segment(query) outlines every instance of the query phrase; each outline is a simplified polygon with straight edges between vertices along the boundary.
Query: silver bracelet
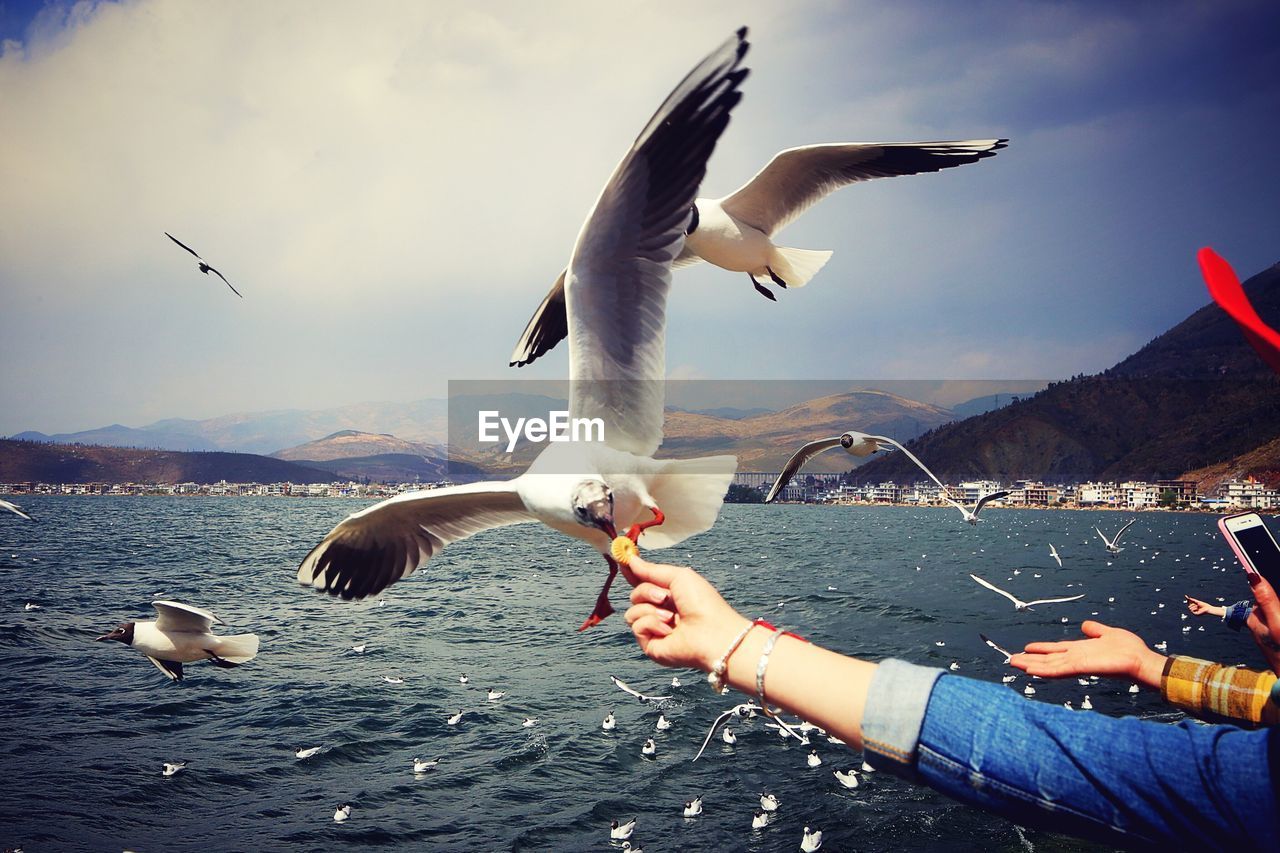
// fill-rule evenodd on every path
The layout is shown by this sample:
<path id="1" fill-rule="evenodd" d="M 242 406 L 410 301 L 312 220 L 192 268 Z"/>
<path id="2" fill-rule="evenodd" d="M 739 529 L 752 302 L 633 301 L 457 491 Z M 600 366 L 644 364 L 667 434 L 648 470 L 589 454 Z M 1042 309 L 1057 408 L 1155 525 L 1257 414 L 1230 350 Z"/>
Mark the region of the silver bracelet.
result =
<path id="1" fill-rule="evenodd" d="M 728 665 L 728 661 L 733 652 L 741 645 L 747 635 L 757 623 L 751 621 L 736 637 L 724 653 L 714 664 L 707 676 L 707 681 L 717 694 L 722 695 L 726 692 L 727 686 L 724 677 Z"/>
<path id="2" fill-rule="evenodd" d="M 771 716 L 765 696 L 765 676 L 770 656 L 777 641 L 781 637 L 783 632 L 779 629 L 774 631 L 766 640 L 757 664 L 755 682 L 758 701 L 766 715 Z"/>

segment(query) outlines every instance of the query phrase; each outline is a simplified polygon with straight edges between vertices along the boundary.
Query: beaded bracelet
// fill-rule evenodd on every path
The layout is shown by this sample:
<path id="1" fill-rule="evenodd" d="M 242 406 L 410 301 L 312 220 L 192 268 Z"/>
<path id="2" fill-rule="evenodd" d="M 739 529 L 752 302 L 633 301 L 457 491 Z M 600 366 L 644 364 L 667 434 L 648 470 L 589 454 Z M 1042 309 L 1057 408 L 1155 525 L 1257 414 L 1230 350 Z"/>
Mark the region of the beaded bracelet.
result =
<path id="1" fill-rule="evenodd" d="M 772 625 L 762 619 L 757 619 L 747 625 L 735 638 L 724 653 L 714 664 L 707 676 L 707 681 L 718 695 L 723 695 L 726 691 L 728 686 L 724 679 L 725 672 L 727 671 L 728 661 L 733 652 L 740 646 L 751 629 L 759 625 L 775 630 Z"/>
<path id="2" fill-rule="evenodd" d="M 756 689 L 758 700 L 764 714 L 779 723 L 782 728 L 798 739 L 802 737 L 793 730 L 770 709 L 765 695 L 765 676 L 771 654 L 779 638 L 783 636 L 789 636 L 802 642 L 809 642 L 802 637 L 792 632 L 779 630 L 770 625 L 773 632 L 766 641 L 757 664 L 756 673 Z"/>

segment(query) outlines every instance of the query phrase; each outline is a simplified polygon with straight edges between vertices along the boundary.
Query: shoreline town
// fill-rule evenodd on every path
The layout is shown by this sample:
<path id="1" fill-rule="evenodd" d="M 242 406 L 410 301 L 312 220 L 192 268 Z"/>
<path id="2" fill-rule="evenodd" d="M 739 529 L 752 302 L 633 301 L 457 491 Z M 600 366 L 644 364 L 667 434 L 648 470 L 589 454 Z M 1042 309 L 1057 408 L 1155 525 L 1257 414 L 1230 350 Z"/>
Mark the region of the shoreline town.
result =
<path id="1" fill-rule="evenodd" d="M 1232 479 L 1203 494 L 1195 480 L 1170 480 L 1047 484 L 1030 480 L 1018 480 L 1008 483 L 990 480 L 965 481 L 947 485 L 952 497 L 970 503 L 991 492 L 1008 491 L 1008 497 L 990 503 L 991 507 L 1046 509 L 1184 510 L 1218 512 L 1252 509 L 1271 510 L 1280 508 L 1280 492 L 1253 478 Z M 0 495 L 42 495 L 337 498 L 379 500 L 414 491 L 455 486 L 451 481 L 390 483 L 333 482 L 321 484 L 279 483 L 231 483 L 224 480 L 213 484 L 183 483 L 54 483 L 34 482 L 0 483 Z M 947 506 L 937 485 L 929 481 L 904 484 L 890 482 L 856 485 L 843 482 L 845 475 L 824 473 L 796 477 L 782 491 L 776 503 L 844 505 Z M 779 475 L 775 472 L 741 472 L 736 475 L 726 503 L 758 503 Z"/>

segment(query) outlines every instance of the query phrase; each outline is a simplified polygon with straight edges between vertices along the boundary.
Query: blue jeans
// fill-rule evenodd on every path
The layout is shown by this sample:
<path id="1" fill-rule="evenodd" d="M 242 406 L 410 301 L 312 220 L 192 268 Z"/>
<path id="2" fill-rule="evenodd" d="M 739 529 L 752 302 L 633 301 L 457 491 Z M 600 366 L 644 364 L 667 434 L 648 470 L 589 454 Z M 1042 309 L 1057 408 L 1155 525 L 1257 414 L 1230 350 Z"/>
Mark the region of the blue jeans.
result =
<path id="1" fill-rule="evenodd" d="M 874 766 L 923 783 L 962 802 L 982 807 L 1026 826 L 1065 833 L 1124 847 L 1171 845 L 1175 848 L 1280 850 L 1280 728 L 1252 731 L 1187 722 L 1171 725 L 1073 710 L 1028 700 L 1006 688 L 896 661 L 885 661 L 872 681 L 862 728 L 868 761 Z"/>

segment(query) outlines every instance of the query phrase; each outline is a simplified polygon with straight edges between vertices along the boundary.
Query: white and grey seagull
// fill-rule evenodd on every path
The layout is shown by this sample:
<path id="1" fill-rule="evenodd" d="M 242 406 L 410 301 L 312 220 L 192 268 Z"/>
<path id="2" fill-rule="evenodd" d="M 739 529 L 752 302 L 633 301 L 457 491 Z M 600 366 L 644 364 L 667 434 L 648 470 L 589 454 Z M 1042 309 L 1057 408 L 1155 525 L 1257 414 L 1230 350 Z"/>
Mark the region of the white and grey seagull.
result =
<path id="1" fill-rule="evenodd" d="M 1136 520 L 1136 518 L 1131 520 L 1127 523 L 1115 534 L 1114 538 L 1110 539 L 1095 526 L 1094 529 L 1097 534 L 1103 541 L 1107 551 L 1113 554 L 1117 554 L 1123 550 L 1119 543 L 1123 535 L 1127 530 Z"/>
<path id="2" fill-rule="evenodd" d="M 221 272 L 211 266 L 194 250 L 177 239 L 167 232 L 164 232 L 168 238 L 197 258 L 199 271 L 207 275 L 211 271 L 226 283 L 229 288 L 239 297 L 243 298 L 239 291 L 233 286 L 230 283 Z"/>
<path id="3" fill-rule="evenodd" d="M 28 520 L 34 520 L 29 514 L 24 511 L 17 505 L 4 499 L 0 499 L 0 509 L 17 515 Z"/>
<path id="4" fill-rule="evenodd" d="M 1060 569 L 1062 566 L 1062 560 L 1055 547 L 1051 542 L 1049 545 L 1050 556 L 1054 559 Z"/>
<path id="5" fill-rule="evenodd" d="M 1000 654 L 1004 657 L 1004 663 L 1008 664 L 1013 654 L 997 644 L 984 634 L 980 633 L 980 637 L 984 642 L 988 646 Z"/>
<path id="6" fill-rule="evenodd" d="M 208 660 L 220 667 L 231 668 L 252 660 L 258 654 L 259 638 L 253 634 L 220 636 L 212 633 L 213 623 L 226 624 L 208 610 L 179 602 L 158 600 L 151 602 L 159 617 L 153 622 L 133 621 L 121 623 L 110 633 L 96 637 L 96 641 L 119 641 L 141 652 L 171 680 L 183 680 L 183 663 Z"/>
<path id="7" fill-rule="evenodd" d="M 1032 610 L 1034 605 L 1075 601 L 1084 598 L 1083 594 L 1067 597 L 1041 599 L 1025 602 L 976 575 L 970 574 L 971 578 L 981 585 L 1009 599 L 1014 604 L 1016 611 Z M 987 641 L 991 646 L 1009 657 L 1009 653 Z"/>
<path id="8" fill-rule="evenodd" d="M 746 273 L 756 291 L 774 302 L 776 298 L 762 281 L 784 288 L 804 286 L 826 263 L 833 252 L 780 247 L 772 242 L 775 234 L 831 192 L 857 182 L 877 178 L 934 172 L 987 159 L 1006 146 L 1006 139 L 898 143 L 826 143 L 786 149 L 776 154 L 760 172 L 730 195 L 718 199 L 698 198 L 693 202 L 687 242 L 673 264 L 676 270 L 703 260 L 730 271 Z M 565 273 L 561 274 L 529 321 L 509 360 L 512 366 L 527 365 L 556 346 L 570 331 L 565 308 Z"/>
<path id="9" fill-rule="evenodd" d="M 642 703 L 665 701 L 671 699 L 671 696 L 651 696 L 643 694 L 631 687 L 625 682 L 610 674 L 610 679 L 616 687 L 634 697 Z"/>
<path id="10" fill-rule="evenodd" d="M 859 457 L 866 457 L 878 451 L 886 449 L 885 445 L 895 448 L 902 452 L 945 492 L 946 487 L 923 463 L 900 443 L 893 439 L 885 436 L 873 435 L 851 430 L 839 436 L 818 440 L 805 444 L 791 456 L 765 499 L 765 503 L 771 502 L 810 459 L 827 450 L 838 446 L 843 448 L 848 454 Z"/>
<path id="11" fill-rule="evenodd" d="M 592 626 L 612 612 L 607 593 L 619 566 L 608 553 L 620 529 L 652 548 L 669 547 L 712 526 L 737 465 L 732 455 L 667 461 L 651 458 L 663 441 L 666 305 L 673 261 L 682 250 L 696 193 L 712 151 L 741 95 L 739 87 L 748 72 L 740 65 L 748 47 L 745 27 L 710 54 L 675 88 L 641 132 L 605 186 L 579 234 L 566 273 L 565 296 L 570 337 L 570 418 L 599 418 L 604 425 L 604 442 L 552 442 L 517 479 L 406 493 L 356 513 L 337 525 L 303 560 L 297 574 L 299 582 L 347 599 L 365 598 L 413 572 L 446 545 L 490 528 L 537 521 L 593 545 L 606 560 L 610 572 L 582 629 Z"/>
<path id="12" fill-rule="evenodd" d="M 971 509 L 966 507 L 954 500 L 944 491 L 943 498 L 962 513 L 964 520 L 971 525 L 976 525 L 979 521 L 979 515 L 982 509 L 990 502 L 1001 499 L 1009 495 L 1009 491 L 999 491 L 983 495 L 979 498 Z"/>

